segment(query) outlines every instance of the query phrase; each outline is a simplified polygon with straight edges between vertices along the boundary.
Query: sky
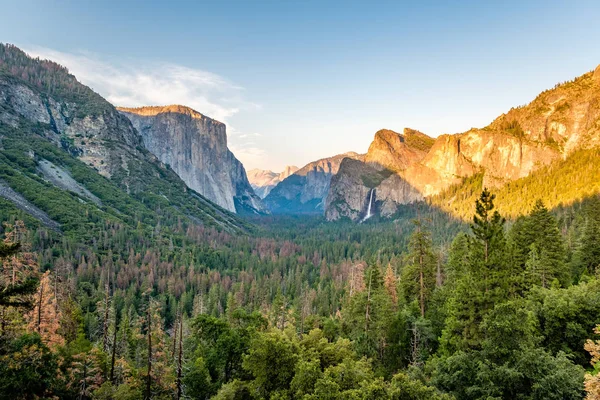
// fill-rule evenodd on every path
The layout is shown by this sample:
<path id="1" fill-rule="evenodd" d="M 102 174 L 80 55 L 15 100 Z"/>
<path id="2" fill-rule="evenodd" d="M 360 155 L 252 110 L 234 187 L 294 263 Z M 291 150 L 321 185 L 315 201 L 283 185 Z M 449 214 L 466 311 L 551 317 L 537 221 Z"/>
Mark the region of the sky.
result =
<path id="1" fill-rule="evenodd" d="M 311 161 L 349 151 L 366 152 L 375 132 L 383 127 L 400 132 L 407 126 L 435 136 L 484 126 L 511 107 L 528 103 L 540 92 L 595 68 L 600 63 L 599 26 L 600 4 L 597 0 L 445 1 L 245 1 L 103 1 L 4 0 L 1 8 L 0 42 L 15 44 L 33 55 L 54 60 L 68 67 L 78 78 L 117 106 L 183 104 L 227 124 L 229 147 L 248 169 L 257 168 L 280 171 L 287 165 L 302 166 Z"/>

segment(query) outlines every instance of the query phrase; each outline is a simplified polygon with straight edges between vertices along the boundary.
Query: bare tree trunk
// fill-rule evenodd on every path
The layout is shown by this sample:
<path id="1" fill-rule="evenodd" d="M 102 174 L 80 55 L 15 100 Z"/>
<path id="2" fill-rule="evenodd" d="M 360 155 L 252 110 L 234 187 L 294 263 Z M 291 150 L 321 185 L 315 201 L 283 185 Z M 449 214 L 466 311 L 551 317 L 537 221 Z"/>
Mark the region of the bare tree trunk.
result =
<path id="1" fill-rule="evenodd" d="M 424 260 L 423 249 L 420 249 L 419 260 L 419 273 L 420 295 L 420 306 L 421 316 L 424 317 L 425 311 L 425 295 L 424 272 Z"/>
<path id="2" fill-rule="evenodd" d="M 110 382 L 114 384 L 114 372 L 116 355 L 117 339 L 117 316 L 115 311 L 114 324 L 113 340 L 112 347 L 111 363 L 110 376 Z"/>
<path id="3" fill-rule="evenodd" d="M 146 389 L 145 400 L 151 400 L 151 383 L 152 361 L 152 347 L 151 324 L 152 326 L 151 318 L 150 303 L 149 301 L 147 313 L 148 333 L 148 363 L 147 376 Z"/>
<path id="4" fill-rule="evenodd" d="M 437 261 L 436 280 L 436 287 L 439 288 L 443 285 L 443 281 L 444 279 L 442 272 L 442 261 L 444 257 L 443 256 L 443 250 L 439 253 Z"/>
<path id="5" fill-rule="evenodd" d="M 416 366 L 416 365 L 420 364 L 420 354 L 421 348 L 420 350 L 421 343 L 420 336 L 420 332 L 415 324 L 413 324 L 413 326 L 411 330 L 413 334 L 413 336 L 411 340 L 412 344 L 411 355 L 411 364 Z"/>
<path id="6" fill-rule="evenodd" d="M 176 319 L 174 325 L 173 344 L 173 348 L 172 352 L 174 360 L 176 358 L 177 344 L 177 332 L 179 319 L 180 317 L 178 313 L 176 316 Z"/>
<path id="7" fill-rule="evenodd" d="M 365 320 L 365 334 L 369 333 L 368 332 L 370 316 L 370 297 L 371 289 L 372 275 L 372 271 L 370 271 L 369 278 L 368 294 L 366 307 Z"/>
<path id="8" fill-rule="evenodd" d="M 182 393 L 182 374 L 183 352 L 182 338 L 183 332 L 183 320 L 181 317 L 179 325 L 179 350 L 178 359 L 177 382 L 177 400 L 181 399 Z"/>
<path id="9" fill-rule="evenodd" d="M 105 308 L 104 312 L 103 329 L 103 349 L 106 353 L 108 350 L 108 339 L 109 317 L 110 291 L 110 271 L 107 266 L 107 281 L 105 287 L 105 305 L 104 303 Z"/>
<path id="10" fill-rule="evenodd" d="M 41 329 L 41 319 L 42 309 L 43 297 L 44 285 L 42 282 L 40 285 L 40 293 L 38 307 L 37 326 L 37 332 L 40 333 Z"/>

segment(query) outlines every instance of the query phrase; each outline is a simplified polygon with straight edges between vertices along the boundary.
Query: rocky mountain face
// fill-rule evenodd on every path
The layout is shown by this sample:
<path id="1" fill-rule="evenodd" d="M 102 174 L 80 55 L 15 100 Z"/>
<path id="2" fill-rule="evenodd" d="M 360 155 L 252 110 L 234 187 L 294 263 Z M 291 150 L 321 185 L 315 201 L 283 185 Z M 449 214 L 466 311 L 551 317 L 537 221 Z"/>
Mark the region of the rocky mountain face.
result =
<path id="1" fill-rule="evenodd" d="M 278 173 L 268 170 L 254 169 L 247 171 L 248 179 L 255 193 L 263 200 L 277 184 L 298 170 L 298 167 L 294 166 L 286 166 L 282 172 Z"/>
<path id="2" fill-rule="evenodd" d="M 386 129 L 378 131 L 363 160 L 344 159 L 337 175 L 333 177 L 330 190 L 326 200 L 325 214 L 327 219 L 334 220 L 344 217 L 348 217 L 353 220 L 363 219 L 367 215 L 377 213 L 384 216 L 389 216 L 395 212 L 397 204 L 404 204 L 423 199 L 421 193 L 409 184 L 403 177 L 404 172 L 412 165 L 424 159 L 433 144 L 434 140 L 421 132 L 406 128 L 402 134 Z"/>
<path id="3" fill-rule="evenodd" d="M 71 221 L 83 214 L 91 218 L 123 221 L 134 216 L 130 214 L 134 209 L 139 219 L 148 216 L 149 223 L 155 223 L 153 215 L 185 219 L 203 224 L 236 229 L 243 224 L 236 218 L 189 189 L 179 177 L 145 148 L 143 138 L 128 119 L 103 98 L 81 83 L 63 67 L 51 61 L 33 59 L 15 46 L 0 44 L 0 137 L 2 144 L 0 151 L 0 184 L 11 189 L 1 191 L 0 195 L 37 219 L 40 213 L 30 213 L 34 206 L 44 213 L 51 210 L 55 218 Z M 238 167 L 233 174 L 244 175 L 243 167 Z M 9 195 L 11 190 L 20 196 Z M 39 186 L 37 192 L 30 189 Z"/>
<path id="4" fill-rule="evenodd" d="M 51 141 L 75 155 L 87 164 L 97 169 L 99 173 L 109 178 L 120 171 L 123 164 L 136 157 L 146 157 L 137 150 L 142 144 L 141 138 L 126 118 L 113 109 L 100 112 L 85 113 L 78 101 L 64 101 L 48 95 L 9 75 L 0 75 L 0 121 L 17 129 L 21 123 L 20 117 L 31 122 L 40 124 L 40 132 Z M 135 183 L 125 179 L 123 183 L 128 187 Z"/>
<path id="5" fill-rule="evenodd" d="M 168 166 L 191 188 L 222 207 L 233 212 L 263 213 L 264 209 L 261 201 L 251 187 L 242 164 L 227 147 L 226 125 L 187 107 L 176 105 L 160 107 L 118 108 L 121 113 L 128 118 L 143 138 L 143 145 L 161 161 Z"/>
<path id="6" fill-rule="evenodd" d="M 512 109 L 499 117 L 486 127 L 452 135 L 442 135 L 434 140 L 412 130 L 407 130 L 401 135 L 385 130 L 377 132 L 363 163 L 343 162 L 338 174 L 332 181 L 325 212 L 327 219 L 334 220 L 345 217 L 355 220 L 363 219 L 373 189 L 375 199 L 373 207 L 378 214 L 386 217 L 394 214 L 398 206 L 436 195 L 476 174 L 482 174 L 484 186 L 497 188 L 530 174 L 540 168 L 565 159 L 575 151 L 600 146 L 600 65 L 596 70 L 543 92 L 528 105 Z"/>
<path id="7" fill-rule="evenodd" d="M 332 177 L 337 173 L 343 160 L 347 158 L 352 159 L 362 159 L 363 156 L 353 152 L 349 152 L 309 163 L 276 185 L 264 199 L 265 204 L 272 213 L 322 213 L 324 210 L 325 202 L 329 189 Z"/>

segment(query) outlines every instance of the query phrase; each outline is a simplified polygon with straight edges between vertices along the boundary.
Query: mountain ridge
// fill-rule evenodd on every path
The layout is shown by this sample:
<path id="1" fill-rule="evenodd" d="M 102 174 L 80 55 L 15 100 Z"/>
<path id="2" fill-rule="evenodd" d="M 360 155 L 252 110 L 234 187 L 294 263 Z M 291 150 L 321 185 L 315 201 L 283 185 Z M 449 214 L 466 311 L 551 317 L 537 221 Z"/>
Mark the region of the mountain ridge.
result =
<path id="1" fill-rule="evenodd" d="M 537 170 L 565 159 L 571 154 L 581 149 L 590 149 L 600 145 L 600 66 L 594 70 L 539 94 L 536 98 L 526 105 L 512 109 L 496 118 L 488 125 L 482 128 L 473 128 L 463 133 L 439 135 L 424 156 L 420 158 L 409 152 L 399 139 L 387 130 L 377 132 L 362 165 L 354 163 L 346 165 L 332 182 L 325 214 L 328 221 L 347 217 L 358 221 L 364 214 L 364 204 L 370 189 L 375 189 L 376 209 L 387 218 L 395 213 L 399 204 L 406 204 L 439 195 L 450 188 L 477 174 L 481 174 L 483 187 L 500 188 L 509 183 L 527 177 Z M 382 177 L 375 187 L 367 185 L 360 176 L 373 176 L 373 170 L 387 172 L 390 176 Z"/>

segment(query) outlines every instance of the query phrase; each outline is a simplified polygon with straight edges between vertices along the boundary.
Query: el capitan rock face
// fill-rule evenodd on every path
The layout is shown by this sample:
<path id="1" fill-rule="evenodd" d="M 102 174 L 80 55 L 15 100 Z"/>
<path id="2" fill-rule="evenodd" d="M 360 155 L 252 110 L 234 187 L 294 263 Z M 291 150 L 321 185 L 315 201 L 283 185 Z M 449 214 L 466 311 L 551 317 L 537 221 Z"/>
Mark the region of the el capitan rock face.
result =
<path id="1" fill-rule="evenodd" d="M 247 172 L 248 179 L 255 193 L 263 200 L 277 184 L 298 170 L 298 167 L 294 166 L 286 166 L 282 172 L 278 173 L 268 170 L 253 169 L 248 171 Z"/>
<path id="2" fill-rule="evenodd" d="M 180 176 L 189 187 L 229 211 L 240 212 L 262 213 L 264 209 L 261 201 L 251 188 L 244 167 L 227 147 L 226 126 L 222 123 L 207 117 L 196 111 L 184 106 L 174 105 L 161 107 L 118 108 L 120 112 L 128 118 L 140 133 L 145 147 Z"/>
<path id="3" fill-rule="evenodd" d="M 520 178 L 526 177 L 539 168 L 565 158 L 578 149 L 590 148 L 600 145 L 600 65 L 596 70 L 542 93 L 527 106 L 512 109 L 499 117 L 487 127 L 453 135 L 441 135 L 436 140 L 406 128 L 402 136 L 386 129 L 377 132 L 363 163 L 343 163 L 339 173 L 332 181 L 325 212 L 327 219 L 334 220 L 345 217 L 360 221 L 365 212 L 365 205 L 371 189 L 375 189 L 375 208 L 378 215 L 389 216 L 395 213 L 399 204 L 406 204 L 441 193 L 446 189 L 477 173 L 483 174 L 484 186 L 497 187 Z"/>
<path id="4" fill-rule="evenodd" d="M 363 157 L 355 152 L 350 152 L 318 160 L 308 164 L 283 180 L 268 194 L 264 200 L 265 204 L 272 213 L 322 213 L 324 210 L 325 202 L 329 189 L 332 177 L 338 172 L 342 160 L 346 158 L 359 159 Z"/>

